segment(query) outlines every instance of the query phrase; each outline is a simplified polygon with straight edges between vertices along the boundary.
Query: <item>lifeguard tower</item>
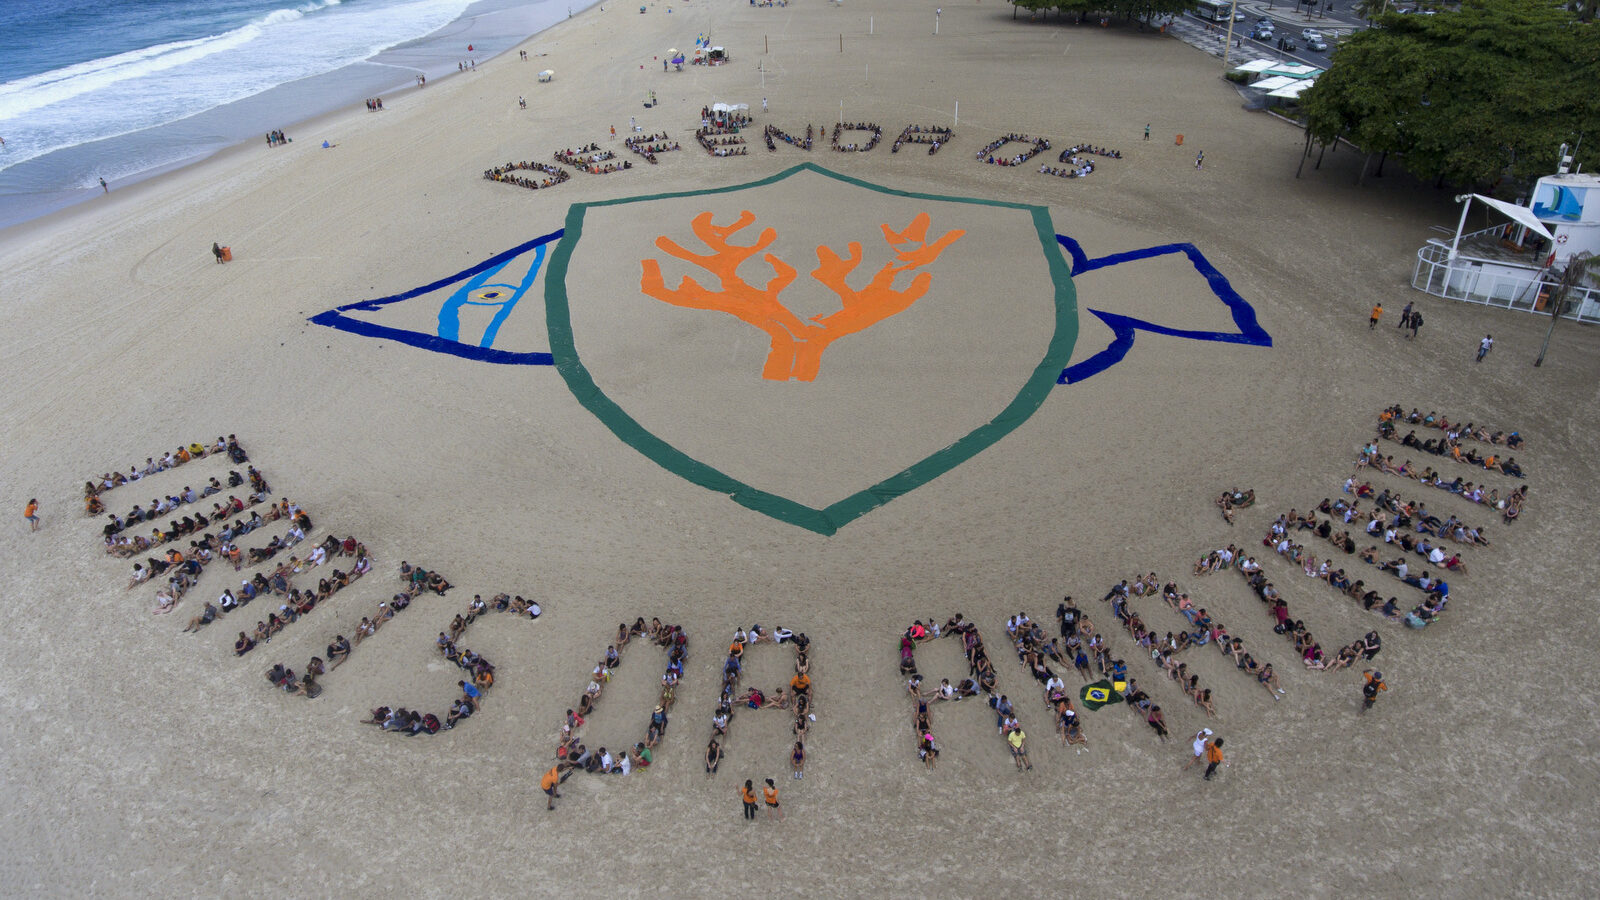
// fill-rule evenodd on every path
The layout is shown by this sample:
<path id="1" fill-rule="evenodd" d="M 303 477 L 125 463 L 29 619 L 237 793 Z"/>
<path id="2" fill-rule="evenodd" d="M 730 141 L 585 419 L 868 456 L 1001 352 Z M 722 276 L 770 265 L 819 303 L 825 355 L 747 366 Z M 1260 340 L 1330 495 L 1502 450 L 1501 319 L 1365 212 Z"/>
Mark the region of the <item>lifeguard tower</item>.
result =
<path id="1" fill-rule="evenodd" d="M 1572 255 L 1583 252 L 1600 255 L 1600 176 L 1569 171 L 1572 161 L 1564 144 L 1558 173 L 1538 179 L 1526 205 L 1514 204 L 1475 194 L 1457 196 L 1464 205 L 1459 225 L 1453 233 L 1441 226 L 1435 229 L 1451 236 L 1431 239 L 1419 250 L 1412 283 L 1415 288 L 1437 296 L 1533 312 L 1546 312 L 1545 307 Z M 1575 286 L 1568 298 L 1567 318 L 1600 324 L 1600 286 L 1592 283 Z M 1478 231 L 1464 233 L 1468 213 L 1474 200 L 1511 220 Z"/>

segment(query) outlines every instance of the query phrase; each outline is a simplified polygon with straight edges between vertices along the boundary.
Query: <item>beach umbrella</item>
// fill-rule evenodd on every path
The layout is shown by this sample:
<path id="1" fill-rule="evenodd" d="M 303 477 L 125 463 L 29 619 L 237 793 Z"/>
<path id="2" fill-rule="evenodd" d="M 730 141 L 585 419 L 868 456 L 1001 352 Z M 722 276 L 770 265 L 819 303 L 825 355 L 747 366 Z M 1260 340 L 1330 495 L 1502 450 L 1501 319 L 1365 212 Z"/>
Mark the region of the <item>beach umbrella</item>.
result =
<path id="1" fill-rule="evenodd" d="M 553 69 L 547 69 L 539 72 L 539 80 L 549 82 L 553 77 L 554 73 Z"/>
<path id="2" fill-rule="evenodd" d="M 669 57 L 680 56 L 682 52 L 677 48 L 668 48 L 667 54 Z"/>

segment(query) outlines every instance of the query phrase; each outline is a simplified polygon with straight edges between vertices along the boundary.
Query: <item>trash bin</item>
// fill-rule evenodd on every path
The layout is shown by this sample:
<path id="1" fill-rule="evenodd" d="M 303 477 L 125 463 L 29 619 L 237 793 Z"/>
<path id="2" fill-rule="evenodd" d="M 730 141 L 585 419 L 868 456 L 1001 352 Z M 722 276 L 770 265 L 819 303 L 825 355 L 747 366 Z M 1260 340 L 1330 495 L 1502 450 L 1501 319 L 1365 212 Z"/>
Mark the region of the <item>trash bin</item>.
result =
<path id="1" fill-rule="evenodd" d="M 223 262 L 231 262 L 233 258 L 231 247 L 225 246 L 221 248 Z"/>
<path id="2" fill-rule="evenodd" d="M 1184 141 L 1184 136 L 1181 134 L 1177 134 L 1175 142 L 1177 146 L 1181 146 Z"/>

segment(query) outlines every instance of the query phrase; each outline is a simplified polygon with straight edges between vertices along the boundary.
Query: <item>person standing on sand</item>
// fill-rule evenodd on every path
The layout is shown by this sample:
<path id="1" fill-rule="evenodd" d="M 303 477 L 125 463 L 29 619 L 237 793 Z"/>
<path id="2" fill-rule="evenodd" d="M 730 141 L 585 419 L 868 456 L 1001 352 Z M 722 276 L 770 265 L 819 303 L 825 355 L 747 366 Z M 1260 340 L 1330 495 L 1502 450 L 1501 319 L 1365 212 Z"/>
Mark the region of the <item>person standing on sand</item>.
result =
<path id="1" fill-rule="evenodd" d="M 753 781 L 747 779 L 740 791 L 744 818 L 749 821 L 755 820 L 757 808 L 757 798 L 753 788 Z"/>
<path id="2" fill-rule="evenodd" d="M 1195 164 L 1195 168 L 1199 169 L 1203 167 L 1204 155 L 1203 150 L 1198 152 Z"/>
<path id="3" fill-rule="evenodd" d="M 1151 126 L 1148 122 L 1144 129 L 1143 141 L 1150 141 Z"/>
<path id="4" fill-rule="evenodd" d="M 218 242 L 214 242 L 212 250 L 217 263 L 220 264 L 224 262 L 224 257 L 222 249 Z"/>
<path id="5" fill-rule="evenodd" d="M 29 522 L 31 531 L 37 531 L 39 528 L 39 518 L 38 514 L 39 504 L 37 499 L 30 499 L 25 507 L 24 513 L 25 519 Z"/>
<path id="6" fill-rule="evenodd" d="M 1493 345 L 1492 335 L 1486 334 L 1485 338 L 1480 341 L 1479 348 L 1476 357 L 1475 362 L 1481 362 L 1484 357 L 1489 353 Z"/>
<path id="7" fill-rule="evenodd" d="M 1415 339 L 1418 331 L 1423 323 L 1423 317 L 1420 311 L 1413 311 L 1410 318 L 1410 328 L 1411 332 L 1408 338 Z"/>
<path id="8" fill-rule="evenodd" d="M 1412 302 L 1408 302 L 1403 309 L 1397 327 L 1403 329 L 1409 326 L 1414 304 Z"/>
<path id="9" fill-rule="evenodd" d="M 1224 756 L 1221 749 L 1225 739 L 1218 738 L 1208 743 L 1205 749 L 1205 758 L 1208 764 L 1203 776 L 1203 780 L 1211 780 L 1219 765 L 1224 762 Z"/>
<path id="10" fill-rule="evenodd" d="M 765 782 L 766 786 L 763 790 L 764 800 L 768 813 L 768 818 L 775 818 L 781 823 L 784 819 L 784 815 L 780 805 L 778 796 L 779 792 L 772 778 L 766 778 Z"/>
<path id="11" fill-rule="evenodd" d="M 1365 682 L 1362 689 L 1363 695 L 1363 704 L 1357 715 L 1363 715 L 1373 707 L 1380 693 L 1388 690 L 1388 686 L 1384 680 L 1381 671 L 1369 669 L 1364 672 Z"/>
<path id="12" fill-rule="evenodd" d="M 1369 324 L 1369 330 L 1373 330 L 1381 317 L 1383 309 L 1380 301 L 1372 309 Z"/>

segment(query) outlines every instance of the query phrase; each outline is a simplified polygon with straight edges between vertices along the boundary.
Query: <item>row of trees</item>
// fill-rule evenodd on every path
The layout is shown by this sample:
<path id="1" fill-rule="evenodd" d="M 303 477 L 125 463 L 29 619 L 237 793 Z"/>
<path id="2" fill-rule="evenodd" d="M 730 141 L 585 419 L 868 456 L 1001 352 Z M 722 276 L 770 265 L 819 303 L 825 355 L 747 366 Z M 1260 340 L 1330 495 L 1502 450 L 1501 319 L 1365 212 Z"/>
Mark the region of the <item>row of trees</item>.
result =
<path id="1" fill-rule="evenodd" d="M 1369 153 L 1403 154 L 1406 167 L 1416 175 L 1466 185 L 1530 178 L 1551 172 L 1559 145 L 1584 143 L 1583 155 L 1592 158 L 1600 129 L 1600 26 L 1584 20 L 1593 6 L 1553 0 L 1464 0 L 1458 10 L 1430 16 L 1379 13 L 1378 27 L 1356 33 L 1340 45 L 1329 69 L 1301 98 L 1309 137 L 1325 145 L 1343 137 Z"/>

